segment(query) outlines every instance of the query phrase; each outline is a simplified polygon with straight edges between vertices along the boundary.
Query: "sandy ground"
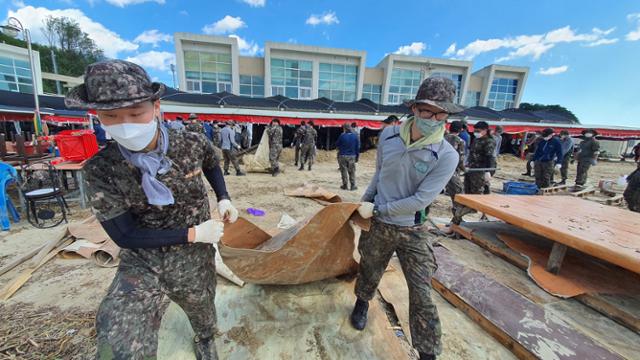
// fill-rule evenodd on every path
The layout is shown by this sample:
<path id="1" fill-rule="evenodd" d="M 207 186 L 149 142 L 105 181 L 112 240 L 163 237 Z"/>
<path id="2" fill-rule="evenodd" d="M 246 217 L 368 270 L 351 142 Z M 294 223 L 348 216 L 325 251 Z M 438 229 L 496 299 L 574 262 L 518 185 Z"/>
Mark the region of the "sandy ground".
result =
<path id="1" fill-rule="evenodd" d="M 115 273 L 115 269 L 98 268 L 93 262 L 82 260 L 69 260 L 56 258 L 38 271 L 10 300 L 0 303 L 0 359 L 5 351 L 26 358 L 88 358 L 94 350 L 93 316 Z M 359 190 L 355 191 L 340 190 L 341 181 L 334 153 L 320 152 L 313 171 L 298 171 L 293 165 L 293 150 L 285 149 L 282 158 L 284 174 L 275 178 L 268 174 L 250 174 L 245 177 L 227 176 L 227 185 L 233 201 L 241 214 L 268 231 L 276 231 L 276 226 L 285 212 L 298 221 L 318 211 L 321 205 L 309 200 L 283 196 L 284 188 L 301 186 L 305 183 L 314 183 L 338 194 L 346 201 L 358 202 L 375 170 L 375 150 L 362 154 L 357 172 Z M 8 263 L 15 257 L 26 252 L 47 240 L 61 229 L 41 230 L 32 228 L 25 220 L 18 224 L 12 224 L 11 232 L 0 232 L 0 267 Z M 502 181 L 520 179 L 525 166 L 524 162 L 506 154 L 498 159 L 500 168 L 492 184 L 492 189 L 502 189 Z M 590 183 L 596 185 L 599 179 L 615 179 L 621 175 L 629 174 L 635 167 L 634 163 L 601 162 L 590 172 Z M 432 206 L 431 217 L 450 218 L 450 200 L 441 194 Z M 462 314 L 439 297 L 438 304 L 446 308 L 442 322 L 453 321 Z M 445 340 L 445 358 L 455 359 L 459 353 L 456 343 L 459 339 Z M 90 211 L 72 205 L 72 219 L 81 220 L 90 215 Z M 14 278 L 24 266 L 0 277 L 0 287 Z M 254 217 L 245 212 L 249 207 L 261 209 L 267 213 L 264 217 Z M 575 177 L 575 164 L 570 171 L 570 180 Z M 210 191 L 212 206 L 216 201 Z"/>

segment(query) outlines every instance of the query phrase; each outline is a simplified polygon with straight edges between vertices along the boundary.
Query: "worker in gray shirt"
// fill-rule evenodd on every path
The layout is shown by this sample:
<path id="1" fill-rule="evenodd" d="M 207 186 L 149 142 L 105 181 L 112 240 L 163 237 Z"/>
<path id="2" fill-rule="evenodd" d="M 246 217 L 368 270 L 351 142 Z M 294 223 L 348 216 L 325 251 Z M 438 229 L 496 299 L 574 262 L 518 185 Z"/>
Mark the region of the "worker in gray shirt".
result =
<path id="1" fill-rule="evenodd" d="M 240 146 L 236 143 L 235 138 L 236 133 L 234 129 L 235 121 L 228 121 L 225 127 L 221 131 L 221 148 L 223 152 L 224 164 L 224 175 L 229 175 L 229 162 L 233 163 L 237 176 L 243 176 L 245 175 L 241 170 L 237 156 L 237 151 L 240 150 Z"/>
<path id="2" fill-rule="evenodd" d="M 562 179 L 561 181 L 555 185 L 565 185 L 568 177 L 568 171 L 570 160 L 573 154 L 574 142 L 572 138 L 567 130 L 563 130 L 560 132 L 560 136 L 561 148 L 563 157 L 560 171 Z"/>
<path id="3" fill-rule="evenodd" d="M 362 330 L 366 326 L 368 303 L 373 297 L 383 274 L 393 253 L 397 253 L 409 288 L 410 310 L 410 323 L 413 345 L 418 351 L 421 359 L 434 359 L 442 351 L 440 323 L 436 307 L 431 298 L 431 278 L 437 268 L 430 235 L 422 225 L 425 209 L 442 191 L 454 173 L 459 161 L 458 153 L 444 138 L 446 120 L 450 114 L 459 112 L 464 109 L 452 102 L 457 88 L 450 79 L 439 77 L 426 78 L 421 85 L 414 100 L 408 103 L 414 115 L 399 126 L 387 126 L 380 134 L 377 152 L 376 170 L 372 180 L 365 193 L 358 211 L 363 218 L 372 218 L 371 229 L 361 236 L 358 247 L 361 257 L 358 277 L 355 288 L 357 300 L 350 320 L 355 329 Z"/>

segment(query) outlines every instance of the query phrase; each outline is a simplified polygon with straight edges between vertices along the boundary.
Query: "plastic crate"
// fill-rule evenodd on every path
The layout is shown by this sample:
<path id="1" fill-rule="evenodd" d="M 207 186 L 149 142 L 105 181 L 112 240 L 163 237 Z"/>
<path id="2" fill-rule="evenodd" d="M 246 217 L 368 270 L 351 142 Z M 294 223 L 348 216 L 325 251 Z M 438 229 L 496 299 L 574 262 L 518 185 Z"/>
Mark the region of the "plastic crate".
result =
<path id="1" fill-rule="evenodd" d="M 505 182 L 503 185 L 503 192 L 507 194 L 516 195 L 536 195 L 539 191 L 539 187 L 535 184 L 528 183 L 522 182 Z"/>
<path id="2" fill-rule="evenodd" d="M 60 152 L 60 156 L 66 160 L 78 161 L 82 161 L 90 158 L 97 153 L 99 149 L 96 137 L 92 130 L 65 130 L 55 135 L 55 139 Z"/>

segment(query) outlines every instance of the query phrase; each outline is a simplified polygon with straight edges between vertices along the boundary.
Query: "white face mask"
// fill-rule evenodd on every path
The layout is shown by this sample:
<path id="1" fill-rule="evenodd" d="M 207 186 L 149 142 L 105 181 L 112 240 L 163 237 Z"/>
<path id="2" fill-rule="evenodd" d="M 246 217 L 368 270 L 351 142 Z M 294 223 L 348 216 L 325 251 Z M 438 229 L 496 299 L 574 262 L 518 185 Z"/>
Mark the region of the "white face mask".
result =
<path id="1" fill-rule="evenodd" d="M 141 124 L 130 123 L 126 123 L 114 125 L 102 125 L 105 131 L 119 144 L 132 151 L 140 151 L 149 145 L 156 133 L 157 127 L 157 122 L 154 116 L 150 122 Z"/>
<path id="2" fill-rule="evenodd" d="M 590 138 L 593 137 L 593 134 L 591 133 L 587 133 L 584 135 L 586 138 Z"/>

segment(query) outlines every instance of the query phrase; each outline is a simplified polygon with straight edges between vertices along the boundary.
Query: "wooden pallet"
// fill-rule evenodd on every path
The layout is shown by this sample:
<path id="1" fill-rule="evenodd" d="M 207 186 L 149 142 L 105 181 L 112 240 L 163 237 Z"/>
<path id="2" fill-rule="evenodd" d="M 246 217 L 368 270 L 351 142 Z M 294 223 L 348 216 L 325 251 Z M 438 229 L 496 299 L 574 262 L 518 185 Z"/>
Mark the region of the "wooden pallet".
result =
<path id="1" fill-rule="evenodd" d="M 545 188 L 544 188 L 540 190 L 542 195 L 548 195 L 556 193 L 568 191 L 569 185 L 562 185 L 553 187 Z"/>
<path id="2" fill-rule="evenodd" d="M 596 192 L 597 190 L 597 188 L 593 187 L 588 187 L 588 188 L 574 192 L 571 192 L 570 195 L 576 197 L 584 197 L 588 195 L 590 195 Z"/>

